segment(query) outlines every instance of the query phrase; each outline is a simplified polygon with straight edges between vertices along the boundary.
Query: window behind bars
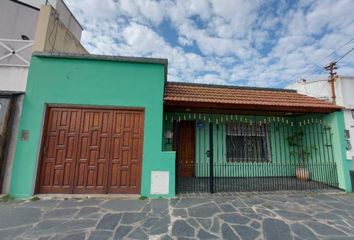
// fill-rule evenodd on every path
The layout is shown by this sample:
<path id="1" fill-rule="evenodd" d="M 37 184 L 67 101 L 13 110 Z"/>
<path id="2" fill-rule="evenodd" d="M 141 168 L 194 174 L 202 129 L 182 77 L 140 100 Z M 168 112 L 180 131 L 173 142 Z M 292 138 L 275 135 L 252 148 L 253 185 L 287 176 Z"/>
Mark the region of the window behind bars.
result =
<path id="1" fill-rule="evenodd" d="M 268 127 L 266 124 L 256 124 L 244 123 L 232 122 L 227 124 L 226 143 L 226 162 L 271 162 L 270 144 L 270 140 L 269 136 Z"/>

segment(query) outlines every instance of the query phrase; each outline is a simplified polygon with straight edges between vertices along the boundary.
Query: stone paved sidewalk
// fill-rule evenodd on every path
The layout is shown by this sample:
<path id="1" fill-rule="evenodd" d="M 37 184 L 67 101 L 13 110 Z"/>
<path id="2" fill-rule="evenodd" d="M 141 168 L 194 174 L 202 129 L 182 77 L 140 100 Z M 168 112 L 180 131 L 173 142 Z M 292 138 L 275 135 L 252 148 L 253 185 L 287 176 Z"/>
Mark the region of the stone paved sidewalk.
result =
<path id="1" fill-rule="evenodd" d="M 285 240 L 290 239 L 354 239 L 354 195 L 339 193 L 332 194 L 306 193 L 300 191 L 291 193 L 259 194 L 240 194 L 232 196 L 218 196 L 190 197 L 166 200 L 162 199 L 149 200 L 97 199 L 42 200 L 34 201 L 11 201 L 0 204 L 0 240 L 13 239 L 37 239 L 80 240 L 87 239 L 94 240 L 117 239 L 257 239 Z"/>

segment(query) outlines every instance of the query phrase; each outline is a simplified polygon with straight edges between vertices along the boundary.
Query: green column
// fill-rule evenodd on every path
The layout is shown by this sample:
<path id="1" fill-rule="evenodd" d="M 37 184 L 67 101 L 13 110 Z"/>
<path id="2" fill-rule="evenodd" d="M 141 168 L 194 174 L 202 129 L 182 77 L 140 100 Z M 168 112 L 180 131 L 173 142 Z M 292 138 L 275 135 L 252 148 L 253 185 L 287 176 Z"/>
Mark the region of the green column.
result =
<path id="1" fill-rule="evenodd" d="M 349 173 L 351 165 L 351 161 L 346 158 L 346 147 L 345 128 L 344 115 L 343 111 L 338 111 L 327 115 L 323 118 L 326 122 L 330 124 L 332 131 L 332 143 L 333 153 L 334 159 L 337 165 L 338 179 L 339 183 L 339 187 L 347 192 L 351 192 L 352 190 Z"/>

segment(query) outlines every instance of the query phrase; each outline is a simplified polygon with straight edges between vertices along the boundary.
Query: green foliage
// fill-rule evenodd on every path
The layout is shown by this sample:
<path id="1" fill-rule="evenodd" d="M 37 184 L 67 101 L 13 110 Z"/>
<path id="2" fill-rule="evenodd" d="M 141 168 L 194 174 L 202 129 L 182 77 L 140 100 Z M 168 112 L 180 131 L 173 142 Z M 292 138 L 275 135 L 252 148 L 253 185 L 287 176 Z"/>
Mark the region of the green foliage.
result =
<path id="1" fill-rule="evenodd" d="M 41 199 L 37 196 L 35 196 L 31 198 L 30 201 L 37 201 Z"/>
<path id="2" fill-rule="evenodd" d="M 140 196 L 140 198 L 138 199 L 142 200 L 146 200 L 148 198 L 145 196 Z"/>
<path id="3" fill-rule="evenodd" d="M 303 141 L 304 133 L 302 132 L 295 132 L 295 133 L 287 138 L 289 146 L 293 146 L 292 147 L 301 145 L 302 143 L 303 145 Z"/>
<path id="4" fill-rule="evenodd" d="M 0 198 L 0 202 L 6 202 L 11 201 L 15 199 L 15 197 L 9 194 L 6 195 Z"/>
<path id="5" fill-rule="evenodd" d="M 313 144 L 305 145 L 304 142 L 305 133 L 301 131 L 296 132 L 287 138 L 287 140 L 291 150 L 290 149 L 289 154 L 292 156 L 298 156 L 299 158 L 300 164 L 302 167 L 314 151 L 317 151 L 317 146 Z"/>

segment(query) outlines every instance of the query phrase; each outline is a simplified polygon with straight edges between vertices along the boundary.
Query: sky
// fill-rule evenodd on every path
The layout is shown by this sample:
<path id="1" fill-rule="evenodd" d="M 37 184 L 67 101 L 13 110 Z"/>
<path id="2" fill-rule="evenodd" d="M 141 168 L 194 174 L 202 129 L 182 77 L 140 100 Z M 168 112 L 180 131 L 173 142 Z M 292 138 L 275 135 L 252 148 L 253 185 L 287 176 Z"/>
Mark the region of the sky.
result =
<path id="1" fill-rule="evenodd" d="M 110 55 L 167 58 L 169 62 L 168 71 L 168 81 L 232 85 L 241 86 L 268 87 L 282 88 L 293 82 L 303 79 L 310 80 L 326 79 L 327 74 L 323 67 L 330 62 L 338 59 L 344 54 L 354 47 L 354 0 L 270 0 L 264 1 L 254 0 L 95 0 L 65 0 L 65 2 L 83 27 L 83 31 L 81 41 L 90 53 Z M 354 76 L 354 51 L 338 62 L 338 74 Z"/>

